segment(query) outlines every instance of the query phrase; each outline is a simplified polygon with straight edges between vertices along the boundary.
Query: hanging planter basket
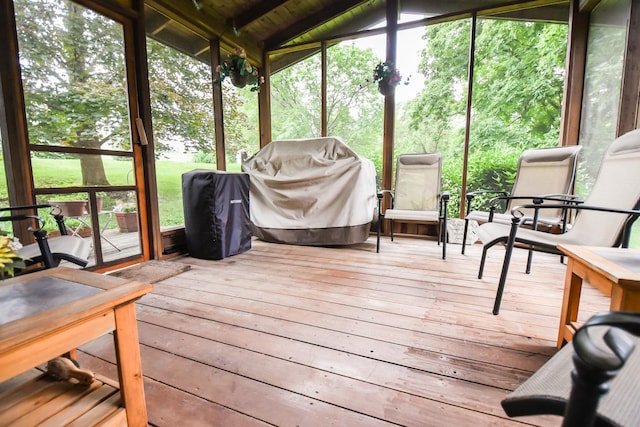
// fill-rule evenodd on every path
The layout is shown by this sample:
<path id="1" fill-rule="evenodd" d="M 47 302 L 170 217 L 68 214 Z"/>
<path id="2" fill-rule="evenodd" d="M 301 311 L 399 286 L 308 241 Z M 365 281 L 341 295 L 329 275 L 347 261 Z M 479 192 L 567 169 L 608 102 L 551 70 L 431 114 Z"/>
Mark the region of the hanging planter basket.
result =
<path id="1" fill-rule="evenodd" d="M 382 80 L 378 82 L 378 89 L 381 94 L 385 96 L 391 95 L 393 94 L 395 90 L 395 86 L 391 84 L 390 84 L 386 81 Z"/>
<path id="2" fill-rule="evenodd" d="M 237 48 L 224 62 L 216 67 L 216 71 L 219 75 L 213 82 L 219 84 L 228 76 L 231 81 L 232 85 L 238 88 L 243 88 L 247 86 L 252 86 L 250 91 L 259 91 L 259 84 L 264 81 L 258 75 L 258 69 L 250 64 L 243 49 Z"/>
<path id="3" fill-rule="evenodd" d="M 400 73 L 391 62 L 379 62 L 373 70 L 373 81 L 377 82 L 379 91 L 382 95 L 386 96 L 394 94 L 395 90 L 395 86 L 401 82 L 402 77 Z"/>
<path id="4" fill-rule="evenodd" d="M 236 87 L 241 88 L 245 87 L 247 85 L 250 75 L 247 74 L 243 75 L 239 72 L 241 71 L 234 70 L 230 72 L 229 76 L 233 85 Z"/>

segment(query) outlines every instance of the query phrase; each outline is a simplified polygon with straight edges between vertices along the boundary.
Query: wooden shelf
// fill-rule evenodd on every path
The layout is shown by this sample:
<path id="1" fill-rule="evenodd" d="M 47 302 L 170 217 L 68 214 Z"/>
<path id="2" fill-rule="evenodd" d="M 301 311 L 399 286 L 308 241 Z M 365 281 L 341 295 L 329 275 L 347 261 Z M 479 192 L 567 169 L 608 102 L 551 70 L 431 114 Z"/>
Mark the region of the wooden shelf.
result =
<path id="1" fill-rule="evenodd" d="M 2 418 L 0 425 L 9 425 L 17 427 L 74 425 L 81 426 L 127 426 L 125 409 L 122 405 L 119 388 L 109 380 L 99 377 L 90 385 L 82 385 L 72 380 L 57 381 L 38 369 L 34 369 L 1 389 L 0 397 L 0 411 Z"/>
<path id="2" fill-rule="evenodd" d="M 148 425 L 141 368 L 135 306 L 135 301 L 152 290 L 152 285 L 81 270 L 58 267 L 6 280 L 0 286 L 0 380 L 12 385 L 0 384 L 1 400 L 18 399 L 5 407 L 14 413 L 13 418 L 30 417 L 28 421 L 9 424 L 30 426 L 37 425 L 51 426 L 70 425 L 82 426 L 95 425 L 128 425 L 132 427 L 142 427 Z M 26 382 L 13 379 L 33 370 L 53 359 L 112 331 L 118 371 L 119 386 L 102 379 L 87 387 L 68 382 L 57 382 L 45 377 L 32 378 Z M 29 420 L 37 415 L 41 417 L 53 417 L 43 424 L 38 424 Z M 0 427 L 7 421 L 7 413 L 1 409 Z M 63 413 L 60 408 L 68 408 L 73 423 L 67 425 L 67 409 Z"/>

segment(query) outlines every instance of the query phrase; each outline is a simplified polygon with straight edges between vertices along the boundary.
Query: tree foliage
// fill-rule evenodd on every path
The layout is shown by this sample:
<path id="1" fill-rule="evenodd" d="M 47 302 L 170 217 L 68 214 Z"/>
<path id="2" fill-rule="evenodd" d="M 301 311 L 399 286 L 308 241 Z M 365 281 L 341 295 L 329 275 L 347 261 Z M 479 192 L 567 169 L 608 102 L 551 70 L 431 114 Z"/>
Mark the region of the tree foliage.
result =
<path id="1" fill-rule="evenodd" d="M 557 144 L 563 85 L 567 27 L 562 25 L 484 19 L 480 21 L 477 30 L 472 101 L 473 111 L 471 127 L 474 152 L 481 153 L 487 150 L 521 151 L 527 147 Z M 426 80 L 425 88 L 407 109 L 411 127 L 418 130 L 425 120 L 435 132 L 434 138 L 440 139 L 452 130 L 461 129 L 461 120 L 465 117 L 468 80 L 468 62 L 470 42 L 470 24 L 466 19 L 427 27 L 423 38 L 425 42 L 420 69 Z M 458 139 L 447 144 L 460 144 Z"/>
<path id="2" fill-rule="evenodd" d="M 483 19 L 478 22 L 476 38 L 467 184 L 470 190 L 483 188 L 510 191 L 519 155 L 528 148 L 558 145 L 565 61 L 567 29 L 566 25 Z M 424 136 L 427 150 L 444 152 L 443 186 L 451 190 L 454 201 L 460 194 L 468 80 L 468 63 L 470 43 L 470 23 L 467 19 L 426 27 L 423 39 L 425 44 L 419 69 L 426 79 L 424 89 L 416 98 L 408 103 L 405 114 L 410 129 Z M 452 203 L 452 214 L 456 214 L 456 206 Z"/>
<path id="3" fill-rule="evenodd" d="M 161 43 L 147 38 L 147 52 L 149 67 L 149 76 L 155 149 L 157 156 L 170 151 L 177 145 L 181 146 L 183 152 L 196 150 L 203 151 L 211 151 L 215 150 L 211 78 L 205 78 L 210 75 L 209 67 Z"/>
<path id="4" fill-rule="evenodd" d="M 329 48 L 327 54 L 327 134 L 331 136 L 339 136 L 352 148 L 361 155 L 375 162 L 379 172 L 381 166 L 383 109 L 384 98 L 377 92 L 377 86 L 371 83 L 372 71 L 379 60 L 370 49 L 360 49 L 352 43 L 341 43 Z M 283 139 L 317 137 L 321 135 L 320 62 L 320 55 L 316 54 L 272 76 L 271 82 L 273 139 Z"/>
<path id="5" fill-rule="evenodd" d="M 128 106 L 129 102 L 122 25 L 70 1 L 34 0 L 16 0 L 15 5 L 20 44 L 20 57 L 31 143 L 97 149 L 131 150 L 131 141 Z M 209 153 L 215 159 L 215 148 L 211 70 L 209 66 L 149 38 L 147 46 L 154 140 L 154 150 L 158 158 L 177 147 L 183 151 Z M 241 110 L 244 100 L 231 85 L 223 85 L 225 133 L 229 149 L 249 144 L 242 132 L 247 125 L 247 116 Z M 73 155 L 81 158 L 82 180 L 84 185 L 109 184 L 99 155 Z M 53 156 L 52 153 L 39 152 L 39 155 Z"/>
<path id="6" fill-rule="evenodd" d="M 202 63 L 161 43 L 148 39 L 147 43 L 155 143 L 156 153 L 167 153 L 177 144 L 182 145 L 182 152 L 198 152 L 201 158 L 215 159 L 215 134 L 211 70 L 208 64 Z M 227 82 L 222 83 L 223 101 L 224 133 L 227 152 L 232 153 L 250 144 L 243 132 L 249 125 L 249 119 L 246 113 L 242 110 L 247 98 L 241 95 L 240 91 Z M 257 94 L 246 88 L 247 95 L 255 98 Z"/>
<path id="7" fill-rule="evenodd" d="M 129 141 L 127 111 L 127 89 L 124 70 L 124 50 L 122 40 L 122 27 L 79 5 L 69 2 L 54 2 L 46 0 L 16 0 L 15 5 L 20 44 L 20 60 L 31 143 L 75 147 L 100 148 L 106 145 L 113 148 L 126 148 Z M 107 179 L 99 156 L 80 155 L 83 174 L 83 184 L 106 184 Z"/>
<path id="8" fill-rule="evenodd" d="M 69 1 L 35 0 L 16 0 L 21 64 L 31 143 L 130 150 L 130 129 L 122 25 Z M 510 185 L 509 163 L 513 165 L 524 148 L 557 145 L 564 74 L 567 27 L 562 25 L 483 19 L 478 24 L 472 100 L 471 141 L 468 184 L 471 190 L 491 182 L 502 189 Z M 425 76 L 424 89 L 402 108 L 396 124 L 396 147 L 403 152 L 441 151 L 445 159 L 445 183 L 459 187 L 461 182 L 471 21 L 461 20 L 425 27 L 419 72 Z M 186 151 L 215 154 L 213 112 L 210 68 L 160 43 L 148 40 L 155 149 L 157 156 L 178 144 Z M 357 152 L 373 161 L 381 171 L 384 99 L 371 83 L 372 71 L 380 60 L 370 51 L 345 42 L 328 48 L 327 93 L 327 134 L 341 137 Z M 320 55 L 315 54 L 271 77 L 272 135 L 278 139 L 313 137 L 321 134 Z M 251 153 L 257 146 L 257 133 L 252 137 L 256 112 L 247 109 L 248 97 L 223 83 L 225 139 L 230 154 L 244 147 Z M 108 184 L 99 156 L 81 155 L 83 184 Z"/>

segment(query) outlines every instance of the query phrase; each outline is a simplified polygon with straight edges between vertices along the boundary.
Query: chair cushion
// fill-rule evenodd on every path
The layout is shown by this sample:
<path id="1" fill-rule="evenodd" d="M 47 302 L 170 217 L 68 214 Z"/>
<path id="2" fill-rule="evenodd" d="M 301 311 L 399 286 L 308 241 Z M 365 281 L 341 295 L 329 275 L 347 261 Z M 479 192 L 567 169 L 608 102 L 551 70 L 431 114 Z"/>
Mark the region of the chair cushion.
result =
<path id="1" fill-rule="evenodd" d="M 384 215 L 386 219 L 395 219 L 408 221 L 412 221 L 437 222 L 439 218 L 439 212 L 435 211 L 421 211 L 413 210 L 391 209 L 387 209 Z"/>
<path id="2" fill-rule="evenodd" d="M 65 235 L 52 238 L 47 240 L 51 250 L 52 254 L 68 254 L 84 260 L 88 259 L 91 249 L 91 245 L 89 241 L 79 237 Z M 17 252 L 24 258 L 32 260 L 37 260 L 41 255 L 39 247 L 37 243 L 22 246 Z"/>

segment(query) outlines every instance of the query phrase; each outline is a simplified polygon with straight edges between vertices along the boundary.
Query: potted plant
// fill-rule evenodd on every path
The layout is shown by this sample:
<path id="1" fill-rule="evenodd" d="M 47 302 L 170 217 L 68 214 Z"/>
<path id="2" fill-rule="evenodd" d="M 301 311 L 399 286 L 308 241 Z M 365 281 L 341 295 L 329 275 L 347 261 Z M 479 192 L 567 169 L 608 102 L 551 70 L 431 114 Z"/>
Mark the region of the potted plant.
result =
<path id="1" fill-rule="evenodd" d="M 385 96 L 392 94 L 394 92 L 395 88 L 401 81 L 402 77 L 398 69 L 390 62 L 379 62 L 373 70 L 373 81 L 377 83 L 378 85 L 379 92 Z"/>
<path id="2" fill-rule="evenodd" d="M 25 260 L 16 251 L 22 247 L 17 238 L 13 238 L 3 234 L 0 234 L 0 259 L 2 260 L 0 263 L 0 279 L 4 280 L 5 278 L 14 276 L 14 268 L 23 269 L 26 267 Z"/>
<path id="3" fill-rule="evenodd" d="M 127 206 L 119 205 L 114 211 L 114 215 L 115 215 L 118 226 L 120 232 L 136 232 L 139 230 L 138 221 L 137 207 L 134 205 Z"/>
<path id="4" fill-rule="evenodd" d="M 216 71 L 218 74 L 218 78 L 213 82 L 219 84 L 227 77 L 230 78 L 233 85 L 239 88 L 243 88 L 248 84 L 252 85 L 251 91 L 259 91 L 259 86 L 262 82 L 263 78 L 258 76 L 258 69 L 252 65 L 246 57 L 244 49 L 240 48 L 236 48 L 232 54 L 220 65 L 216 66 Z"/>

